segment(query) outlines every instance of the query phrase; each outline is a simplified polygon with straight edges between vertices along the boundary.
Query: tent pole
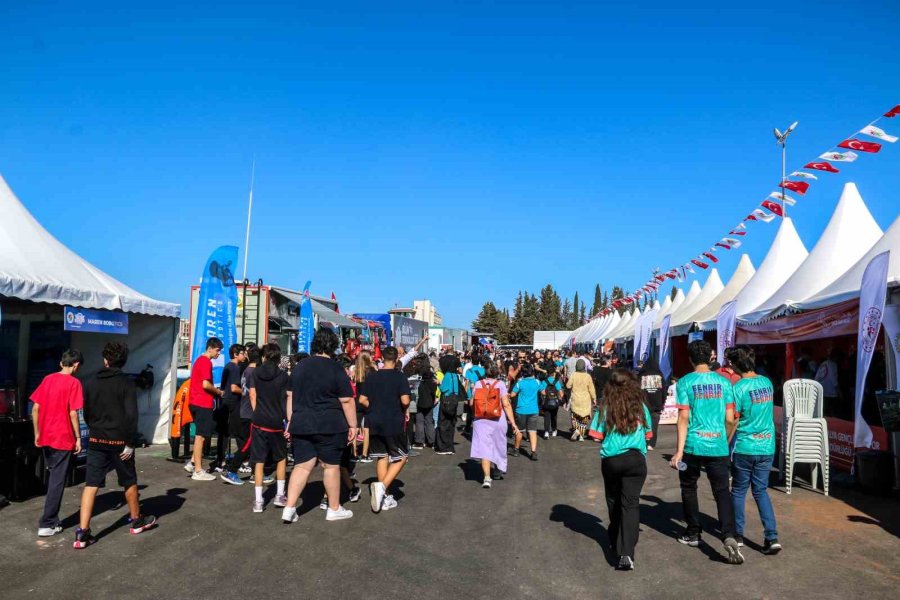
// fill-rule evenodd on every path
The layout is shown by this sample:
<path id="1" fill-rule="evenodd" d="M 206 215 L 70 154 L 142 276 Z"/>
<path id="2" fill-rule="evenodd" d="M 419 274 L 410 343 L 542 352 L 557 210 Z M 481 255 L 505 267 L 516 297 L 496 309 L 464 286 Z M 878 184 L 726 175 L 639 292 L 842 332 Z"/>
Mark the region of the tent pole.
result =
<path id="1" fill-rule="evenodd" d="M 252 209 L 253 191 L 255 176 L 255 157 L 252 162 L 251 173 L 251 178 L 249 194 L 248 209 L 247 223 L 245 239 L 245 247 L 242 282 L 247 280 L 248 253 L 249 251 L 249 243 Z"/>

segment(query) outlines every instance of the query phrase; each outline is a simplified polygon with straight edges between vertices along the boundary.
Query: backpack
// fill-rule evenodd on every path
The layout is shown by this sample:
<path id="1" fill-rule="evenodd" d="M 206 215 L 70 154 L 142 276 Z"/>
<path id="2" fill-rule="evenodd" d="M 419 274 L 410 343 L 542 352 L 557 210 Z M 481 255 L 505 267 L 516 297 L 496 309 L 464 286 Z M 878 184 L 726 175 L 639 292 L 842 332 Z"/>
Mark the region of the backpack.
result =
<path id="1" fill-rule="evenodd" d="M 556 387 L 557 379 L 551 384 L 549 377 L 547 380 L 547 386 L 544 392 L 544 399 L 543 408 L 551 410 L 559 408 L 559 391 Z"/>
<path id="2" fill-rule="evenodd" d="M 458 374 L 454 373 L 445 375 L 444 382 L 449 380 L 452 384 L 449 394 L 442 390 L 440 402 L 441 412 L 451 419 L 455 418 L 458 412 L 458 405 L 466 400 L 466 396 L 464 388 L 459 380 Z"/>
<path id="3" fill-rule="evenodd" d="M 474 417 L 480 419 L 498 420 L 502 413 L 502 405 L 497 381 L 493 381 L 486 386 L 483 382 L 481 387 L 476 387 L 473 395 Z"/>

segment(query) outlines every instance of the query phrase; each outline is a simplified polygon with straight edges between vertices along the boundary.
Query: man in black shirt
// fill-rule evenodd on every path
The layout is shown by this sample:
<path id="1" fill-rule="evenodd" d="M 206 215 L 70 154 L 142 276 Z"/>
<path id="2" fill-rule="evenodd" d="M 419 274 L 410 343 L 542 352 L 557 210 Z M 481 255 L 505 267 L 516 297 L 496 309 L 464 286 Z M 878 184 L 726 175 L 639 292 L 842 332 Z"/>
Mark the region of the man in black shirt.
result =
<path id="1" fill-rule="evenodd" d="M 277 490 L 273 504 L 278 507 L 284 507 L 287 502 L 285 488 L 287 455 L 286 440 L 286 431 L 287 403 L 290 397 L 287 374 L 279 368 L 281 357 L 280 347 L 273 342 L 262 347 L 263 364 L 255 369 L 250 385 L 250 400 L 253 410 L 251 422 L 250 453 L 250 462 L 254 464 L 255 494 L 253 512 L 260 513 L 264 510 L 263 489 L 263 473 L 266 460 L 270 457 L 276 464 L 276 474 Z"/>
<path id="2" fill-rule="evenodd" d="M 372 511 L 376 513 L 397 507 L 396 499 L 386 492 L 406 464 L 409 452 L 407 436 L 404 431 L 408 415 L 411 391 L 407 377 L 400 371 L 395 369 L 398 353 L 396 348 L 388 347 L 383 350 L 384 366 L 381 370 L 368 375 L 359 392 L 361 405 L 367 408 L 367 422 L 370 433 L 369 456 L 376 459 L 376 471 L 378 480 L 370 485 Z"/>
<path id="3" fill-rule="evenodd" d="M 240 397 L 242 393 L 241 384 L 241 373 L 247 357 L 246 348 L 240 344 L 232 344 L 229 349 L 229 356 L 230 360 L 223 369 L 220 387 L 223 393 L 218 406 L 214 413 L 217 430 L 217 444 L 216 459 L 214 470 L 222 472 L 226 471 L 225 457 L 229 450 L 232 425 L 232 421 L 239 418 L 238 413 Z"/>

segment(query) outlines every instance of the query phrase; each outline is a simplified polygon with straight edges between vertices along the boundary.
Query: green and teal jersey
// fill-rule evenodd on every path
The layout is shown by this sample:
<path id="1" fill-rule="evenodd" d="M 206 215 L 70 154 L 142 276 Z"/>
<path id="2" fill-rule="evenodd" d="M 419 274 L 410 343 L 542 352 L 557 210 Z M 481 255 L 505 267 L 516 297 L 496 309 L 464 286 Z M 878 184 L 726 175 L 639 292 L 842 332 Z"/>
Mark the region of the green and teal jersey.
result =
<path id="1" fill-rule="evenodd" d="M 773 406 L 774 391 L 771 381 L 765 376 L 756 375 L 752 377 L 742 379 L 733 385 L 736 415 L 739 419 L 736 434 L 735 452 L 748 455 L 775 455 L 775 428 Z"/>
<path id="2" fill-rule="evenodd" d="M 718 457 L 729 455 L 729 446 L 726 431 L 726 407 L 734 405 L 734 396 L 732 386 L 728 380 L 713 372 L 693 372 L 680 379 L 677 384 L 677 409 L 689 411 L 688 431 L 684 449 L 685 453 L 701 456 Z"/>
<path id="3" fill-rule="evenodd" d="M 646 456 L 647 448 L 647 440 L 652 438 L 651 419 L 649 411 L 645 404 L 644 409 L 644 424 L 639 424 L 632 433 L 624 434 L 616 430 L 606 431 L 606 415 L 605 411 L 599 418 L 598 430 L 601 435 L 602 446 L 600 452 L 601 458 L 608 458 L 618 456 L 630 450 L 637 450 Z"/>

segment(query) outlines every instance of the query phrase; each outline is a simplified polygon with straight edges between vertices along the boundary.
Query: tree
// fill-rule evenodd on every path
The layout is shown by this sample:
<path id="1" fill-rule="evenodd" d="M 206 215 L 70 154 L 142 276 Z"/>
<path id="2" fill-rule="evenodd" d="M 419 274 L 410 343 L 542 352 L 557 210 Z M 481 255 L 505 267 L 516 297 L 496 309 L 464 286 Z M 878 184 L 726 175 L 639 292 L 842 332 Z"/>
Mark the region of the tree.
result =
<path id="1" fill-rule="evenodd" d="M 501 327 L 501 313 L 492 302 L 488 301 L 483 306 L 477 318 L 472 323 L 472 328 L 476 331 L 494 334 L 496 336 L 500 333 Z"/>
<path id="2" fill-rule="evenodd" d="M 602 298 L 603 299 L 601 288 L 599 284 L 596 284 L 595 288 L 593 304 L 591 310 L 591 316 L 595 315 L 602 310 L 603 306 Z"/>
<path id="3" fill-rule="evenodd" d="M 575 329 L 580 326 L 579 320 L 580 308 L 579 296 L 577 290 L 574 295 L 573 306 L 573 314 L 572 319 L 569 324 L 571 329 Z"/>
<path id="4" fill-rule="evenodd" d="M 673 285 L 670 294 L 670 298 L 674 301 L 677 294 L 677 287 Z"/>
<path id="5" fill-rule="evenodd" d="M 524 296 L 522 291 L 519 291 L 514 307 L 509 329 L 508 343 L 514 344 L 527 343 L 523 341 L 530 332 L 526 331 L 524 311 Z"/>
<path id="6" fill-rule="evenodd" d="M 569 328 L 571 324 L 572 316 L 572 309 L 570 301 L 567 297 L 563 303 L 561 311 L 560 319 L 561 323 L 564 328 Z"/>
<path id="7" fill-rule="evenodd" d="M 614 301 L 625 297 L 624 289 L 619 286 L 613 286 L 610 300 Z M 617 309 L 617 310 L 621 316 L 625 311 L 625 307 L 623 306 Z"/>
<path id="8" fill-rule="evenodd" d="M 603 308 L 608 308 L 610 304 L 609 303 L 609 297 L 608 293 L 604 292 L 603 296 L 602 305 Z"/>
<path id="9" fill-rule="evenodd" d="M 539 311 L 540 315 L 539 329 L 548 330 L 556 330 L 560 329 L 561 300 L 559 296 L 549 283 L 541 290 Z"/>
<path id="10" fill-rule="evenodd" d="M 585 323 L 586 319 L 586 306 L 582 303 L 580 310 L 579 321 L 578 325 L 580 326 L 581 324 Z"/>

